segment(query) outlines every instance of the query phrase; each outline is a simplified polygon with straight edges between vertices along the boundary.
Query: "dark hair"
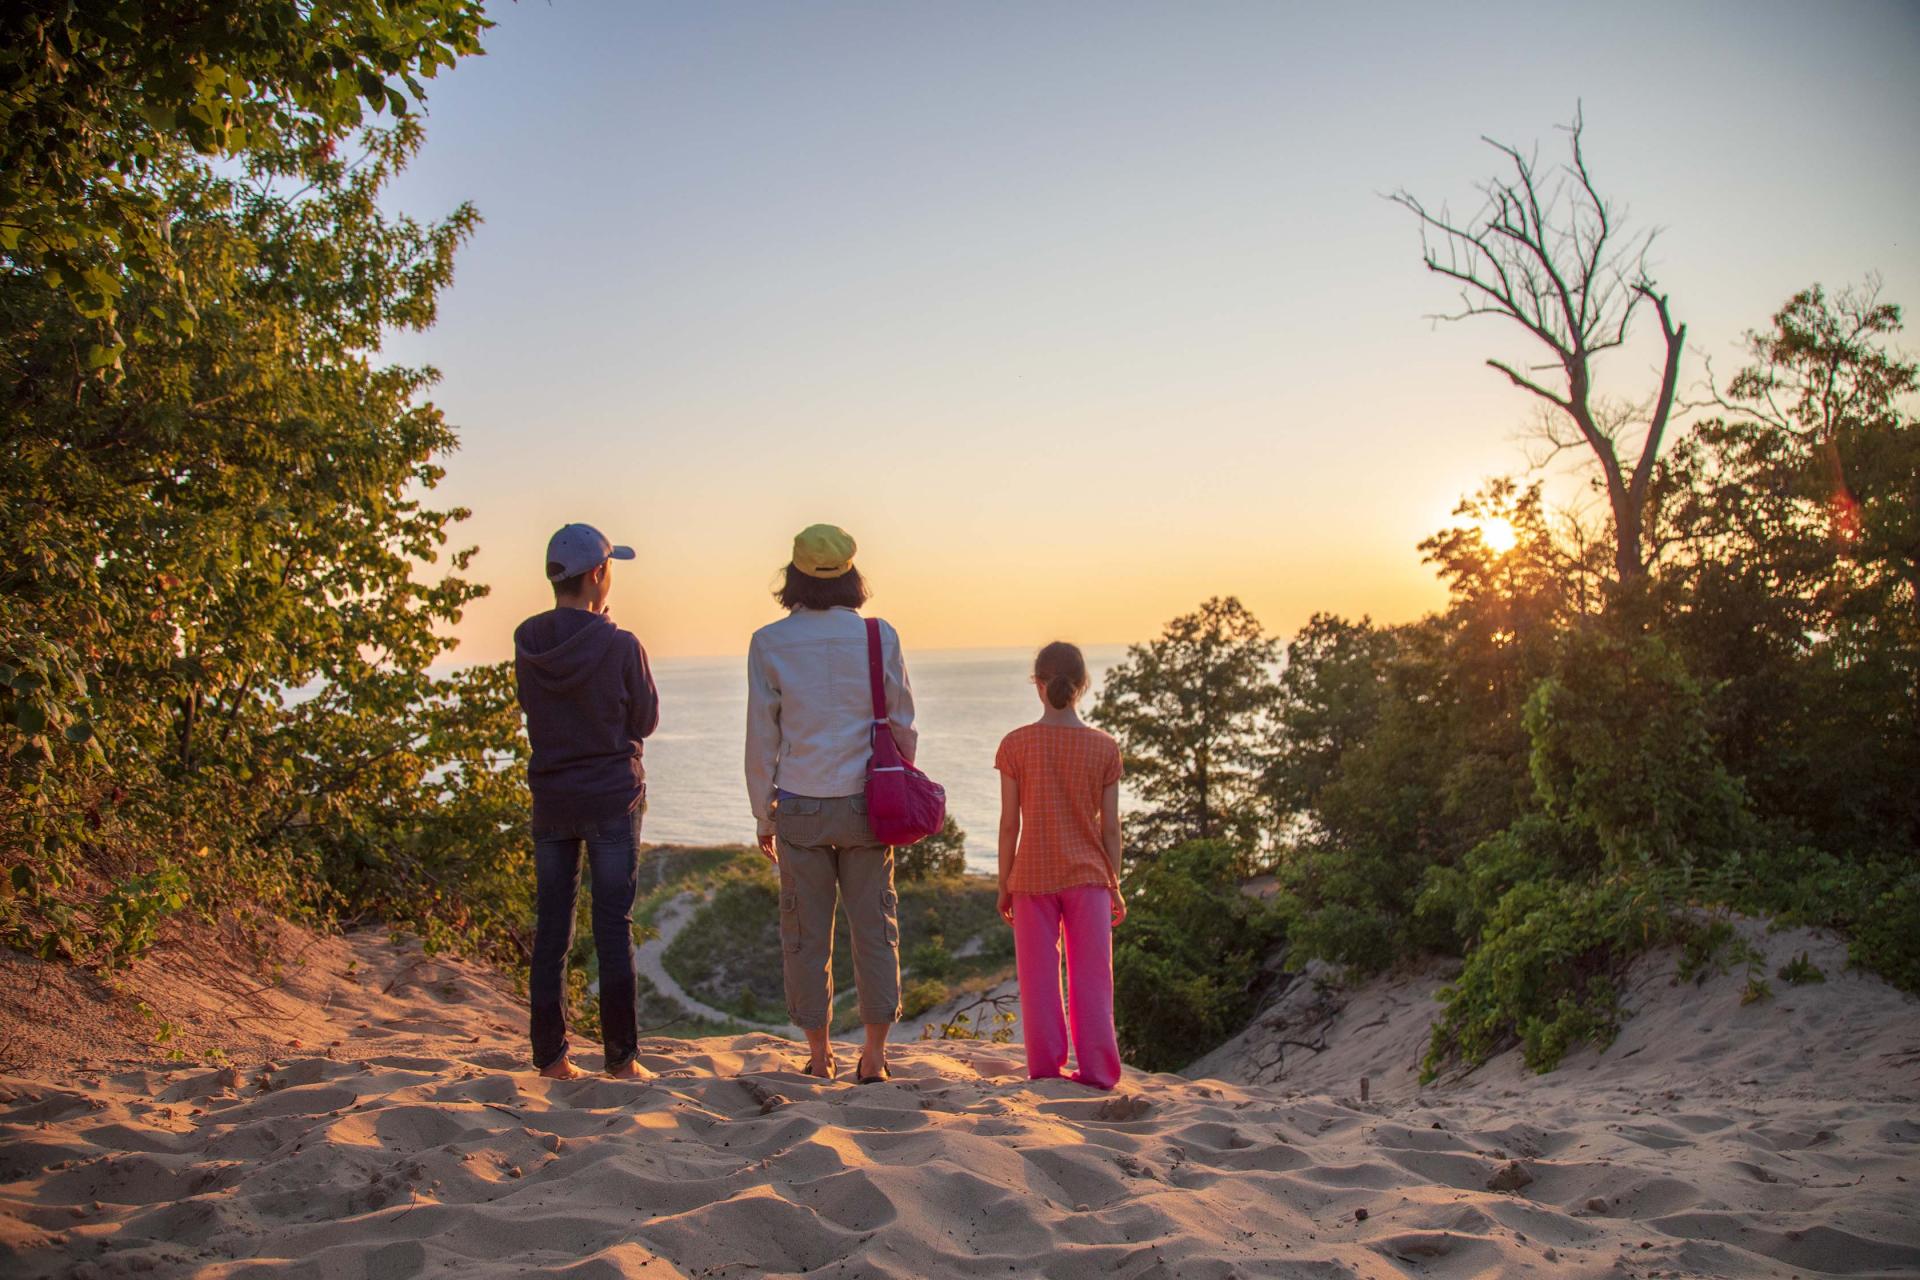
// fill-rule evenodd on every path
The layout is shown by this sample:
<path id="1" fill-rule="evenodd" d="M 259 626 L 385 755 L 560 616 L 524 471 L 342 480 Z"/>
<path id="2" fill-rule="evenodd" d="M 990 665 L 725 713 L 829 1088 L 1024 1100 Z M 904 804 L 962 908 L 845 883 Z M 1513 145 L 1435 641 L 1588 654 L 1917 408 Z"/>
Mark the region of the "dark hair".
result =
<path id="1" fill-rule="evenodd" d="M 826 579 L 810 576 L 789 562 L 784 568 L 781 583 L 774 593 L 781 606 L 790 610 L 798 608 L 821 610 L 837 607 L 859 608 L 869 599 L 871 592 L 857 568 L 850 566 L 845 573 L 836 578 Z"/>
<path id="2" fill-rule="evenodd" d="M 585 581 L 591 570 L 564 579 L 555 579 L 552 575 L 562 571 L 564 566 L 557 562 L 548 562 L 547 572 L 556 597 L 571 597 L 579 595 L 584 589 Z"/>
<path id="3" fill-rule="evenodd" d="M 1042 648 L 1035 657 L 1033 679 L 1043 686 L 1048 703 L 1056 709 L 1064 709 L 1086 690 L 1090 681 L 1083 654 L 1079 648 L 1071 643 L 1055 641 Z"/>

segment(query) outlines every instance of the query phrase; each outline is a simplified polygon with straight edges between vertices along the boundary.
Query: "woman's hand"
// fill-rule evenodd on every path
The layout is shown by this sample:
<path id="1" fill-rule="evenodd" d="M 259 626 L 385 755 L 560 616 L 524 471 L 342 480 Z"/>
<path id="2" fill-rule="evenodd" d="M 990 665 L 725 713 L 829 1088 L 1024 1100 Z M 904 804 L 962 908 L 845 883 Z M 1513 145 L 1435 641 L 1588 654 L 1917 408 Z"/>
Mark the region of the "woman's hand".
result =
<path id="1" fill-rule="evenodd" d="M 776 829 L 773 820 L 761 820 L 757 825 L 757 843 L 762 853 L 771 861 L 777 863 L 776 840 Z"/>
<path id="2" fill-rule="evenodd" d="M 1116 927 L 1124 921 L 1127 915 L 1127 907 L 1121 889 L 1117 885 L 1109 887 L 1111 915 L 1111 923 Z"/>
<path id="3" fill-rule="evenodd" d="M 1010 890 L 1003 885 L 999 890 L 997 902 L 997 909 L 1002 918 L 1011 926 L 1013 919 L 1013 898 Z"/>

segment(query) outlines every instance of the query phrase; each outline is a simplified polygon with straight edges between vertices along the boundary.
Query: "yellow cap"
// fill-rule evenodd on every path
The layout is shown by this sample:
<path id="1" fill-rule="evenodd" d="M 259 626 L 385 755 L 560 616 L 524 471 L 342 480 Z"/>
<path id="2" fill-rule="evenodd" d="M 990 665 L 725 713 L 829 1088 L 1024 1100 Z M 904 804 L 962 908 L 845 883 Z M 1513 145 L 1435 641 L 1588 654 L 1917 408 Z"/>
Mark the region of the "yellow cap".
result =
<path id="1" fill-rule="evenodd" d="M 843 530 L 834 525 L 814 524 L 796 535 L 793 545 L 792 564 L 802 572 L 815 578 L 830 579 L 841 577 L 851 569 L 856 547 L 854 539 Z"/>

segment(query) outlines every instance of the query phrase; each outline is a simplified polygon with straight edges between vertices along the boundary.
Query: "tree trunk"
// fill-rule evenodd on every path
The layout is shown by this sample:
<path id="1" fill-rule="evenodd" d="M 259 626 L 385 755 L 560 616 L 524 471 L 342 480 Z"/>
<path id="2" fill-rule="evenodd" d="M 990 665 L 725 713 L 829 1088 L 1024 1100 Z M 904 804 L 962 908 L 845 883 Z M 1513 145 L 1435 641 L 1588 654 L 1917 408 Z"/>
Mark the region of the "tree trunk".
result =
<path id="1" fill-rule="evenodd" d="M 193 752 L 193 740 L 201 698 L 200 691 L 196 688 L 188 693 L 182 700 L 182 712 L 180 732 L 179 755 L 180 766 L 183 773 L 192 773 L 194 769 Z"/>
<path id="2" fill-rule="evenodd" d="M 1610 495 L 1615 526 L 1616 543 L 1615 552 L 1616 573 L 1622 586 L 1630 585 L 1643 579 L 1647 573 L 1643 550 L 1643 511 L 1629 492 L 1623 491 Z"/>

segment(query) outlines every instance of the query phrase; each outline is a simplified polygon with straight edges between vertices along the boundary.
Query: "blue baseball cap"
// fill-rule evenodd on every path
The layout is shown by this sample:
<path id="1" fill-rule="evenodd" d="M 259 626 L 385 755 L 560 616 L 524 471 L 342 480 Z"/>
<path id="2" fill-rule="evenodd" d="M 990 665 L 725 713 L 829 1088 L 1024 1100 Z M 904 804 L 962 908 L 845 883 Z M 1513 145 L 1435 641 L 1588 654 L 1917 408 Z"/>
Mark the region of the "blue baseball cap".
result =
<path id="1" fill-rule="evenodd" d="M 630 560 L 636 557 L 631 547 L 614 544 L 595 528 L 583 523 L 573 523 L 562 528 L 549 539 L 546 556 L 549 581 L 558 582 L 592 570 L 610 559 Z"/>

